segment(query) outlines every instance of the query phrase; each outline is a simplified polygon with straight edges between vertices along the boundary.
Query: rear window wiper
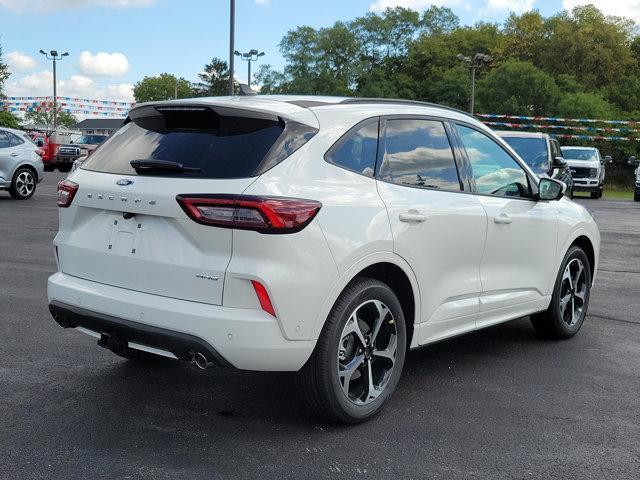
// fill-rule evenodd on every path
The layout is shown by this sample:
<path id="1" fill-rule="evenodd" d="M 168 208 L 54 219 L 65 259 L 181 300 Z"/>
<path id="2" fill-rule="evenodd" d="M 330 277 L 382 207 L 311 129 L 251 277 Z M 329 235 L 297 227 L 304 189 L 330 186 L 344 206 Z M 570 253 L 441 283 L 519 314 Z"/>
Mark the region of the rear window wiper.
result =
<path id="1" fill-rule="evenodd" d="M 196 167 L 191 167 L 185 166 L 181 163 L 173 161 L 153 159 L 146 159 L 142 160 L 134 160 L 130 161 L 130 165 L 134 168 L 136 172 L 140 174 L 158 172 L 199 172 L 202 170 Z"/>

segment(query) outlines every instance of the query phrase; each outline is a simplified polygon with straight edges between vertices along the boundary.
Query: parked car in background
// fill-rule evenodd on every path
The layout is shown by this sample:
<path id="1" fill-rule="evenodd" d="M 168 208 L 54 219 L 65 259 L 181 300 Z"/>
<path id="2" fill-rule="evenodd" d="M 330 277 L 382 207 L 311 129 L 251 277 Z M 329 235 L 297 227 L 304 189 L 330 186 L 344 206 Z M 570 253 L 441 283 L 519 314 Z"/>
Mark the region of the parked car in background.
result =
<path id="1" fill-rule="evenodd" d="M 573 194 L 573 179 L 569 168 L 564 158 L 558 141 L 546 133 L 530 132 L 496 131 L 495 133 L 508 143 L 538 176 L 544 176 L 561 181 L 567 185 L 567 196 L 572 198 Z"/>
<path id="2" fill-rule="evenodd" d="M 75 168 L 73 166 L 77 160 L 90 156 L 107 137 L 103 135 L 83 135 L 78 140 L 71 142 L 67 145 L 60 146 L 57 153 L 59 168 L 60 171 L 67 172 L 71 171 Z"/>
<path id="3" fill-rule="evenodd" d="M 98 344 L 125 358 L 139 361 L 160 356 L 189 361 L 202 368 L 217 364 L 246 370 L 297 371 L 300 384 L 288 390 L 302 392 L 313 410 L 347 424 L 365 421 L 380 411 L 397 386 L 408 350 L 527 315 L 540 335 L 561 340 L 576 335 L 585 319 L 599 258 L 600 236 L 595 221 L 584 207 L 564 198 L 566 185 L 551 178 L 540 178 L 491 130 L 464 112 L 412 101 L 296 96 L 244 96 L 203 98 L 135 105 L 124 125 L 58 187 L 59 229 L 54 241 L 58 270 L 48 281 L 49 309 L 58 324 L 98 338 Z"/>
<path id="4" fill-rule="evenodd" d="M 80 137 L 75 131 L 60 129 L 56 131 L 33 131 L 28 134 L 31 140 L 43 149 L 42 159 L 45 171 L 50 172 L 57 169 L 63 172 L 68 172 L 71 168 L 72 160 L 64 155 L 60 156 L 60 148 L 64 145 L 72 143 L 74 138 Z"/>
<path id="5" fill-rule="evenodd" d="M 571 146 L 563 146 L 561 149 L 563 156 L 570 168 L 574 183 L 574 191 L 579 192 L 590 192 L 592 200 L 602 197 L 605 179 L 605 162 L 611 164 L 612 160 L 610 156 L 603 158 L 597 148 L 593 147 Z"/>
<path id="6" fill-rule="evenodd" d="M 43 153 L 42 149 L 38 147 L 24 131 L 6 128 L 0 128 L 0 189 L 7 190 L 14 199 L 22 200 L 30 198 L 35 192 L 37 183 L 42 180 L 44 173 L 44 166 L 41 157 Z"/>
<path id="7" fill-rule="evenodd" d="M 634 195 L 634 201 L 640 201 L 640 163 L 636 156 L 631 156 L 628 160 L 628 164 L 637 167 L 634 171 L 635 176 Z"/>

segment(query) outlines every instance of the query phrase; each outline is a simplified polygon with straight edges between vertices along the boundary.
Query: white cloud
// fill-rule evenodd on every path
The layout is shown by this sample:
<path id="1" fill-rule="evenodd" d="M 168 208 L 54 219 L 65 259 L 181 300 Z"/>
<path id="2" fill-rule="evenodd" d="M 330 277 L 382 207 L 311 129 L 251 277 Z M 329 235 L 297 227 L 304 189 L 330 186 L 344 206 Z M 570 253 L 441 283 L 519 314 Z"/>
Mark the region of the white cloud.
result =
<path id="1" fill-rule="evenodd" d="M 80 71 L 86 75 L 107 76 L 123 75 L 127 73 L 130 66 L 127 57 L 120 53 L 114 53 L 100 52 L 95 55 L 88 51 L 84 51 L 80 54 L 79 61 Z"/>
<path id="2" fill-rule="evenodd" d="M 594 5 L 607 15 L 622 16 L 630 18 L 636 22 L 640 23 L 640 0 L 563 0 L 562 4 L 564 8 L 571 11 L 575 6 L 592 4 Z"/>
<path id="3" fill-rule="evenodd" d="M 255 0 L 255 4 L 257 5 L 270 6 L 271 4 L 271 0 Z"/>
<path id="4" fill-rule="evenodd" d="M 108 100 L 133 102 L 133 85 L 124 83 L 103 85 L 97 83 L 89 77 L 78 75 L 74 75 L 67 79 L 58 79 L 58 96 L 64 96 Z M 53 76 L 51 70 L 44 70 L 12 81 L 11 77 L 6 85 L 6 95 L 11 96 L 52 96 Z"/>
<path id="5" fill-rule="evenodd" d="M 408 8 L 419 11 L 425 10 L 433 5 L 442 6 L 452 6 L 461 4 L 461 0 L 374 0 L 370 7 L 370 11 L 379 13 L 384 11 L 388 8 L 392 8 L 399 7 Z"/>
<path id="6" fill-rule="evenodd" d="M 488 0 L 487 5 L 487 10 L 498 11 L 507 11 L 514 12 L 519 14 L 533 10 L 532 9 L 537 0 Z"/>
<path id="7" fill-rule="evenodd" d="M 34 69 L 36 66 L 36 62 L 34 58 L 28 55 L 21 52 L 11 52 L 6 55 L 6 61 L 11 71 L 25 71 Z"/>
<path id="8" fill-rule="evenodd" d="M 17 13 L 21 13 L 25 12 L 30 13 L 34 12 L 39 13 L 48 13 L 64 9 L 73 9 L 100 6 L 98 7 L 119 8 L 146 7 L 154 4 L 157 0 L 0 0 L 0 6 Z"/>

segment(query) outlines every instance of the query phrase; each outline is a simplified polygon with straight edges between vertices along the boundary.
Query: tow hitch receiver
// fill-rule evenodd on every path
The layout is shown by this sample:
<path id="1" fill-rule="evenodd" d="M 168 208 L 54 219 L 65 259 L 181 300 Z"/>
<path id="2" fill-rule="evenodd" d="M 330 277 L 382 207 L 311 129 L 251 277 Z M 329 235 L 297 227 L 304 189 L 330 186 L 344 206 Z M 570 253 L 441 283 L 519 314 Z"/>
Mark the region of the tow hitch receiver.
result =
<path id="1" fill-rule="evenodd" d="M 124 352 L 128 350 L 128 342 L 116 335 L 112 335 L 105 333 L 101 333 L 100 339 L 97 342 L 98 346 L 108 349 L 115 352 Z"/>

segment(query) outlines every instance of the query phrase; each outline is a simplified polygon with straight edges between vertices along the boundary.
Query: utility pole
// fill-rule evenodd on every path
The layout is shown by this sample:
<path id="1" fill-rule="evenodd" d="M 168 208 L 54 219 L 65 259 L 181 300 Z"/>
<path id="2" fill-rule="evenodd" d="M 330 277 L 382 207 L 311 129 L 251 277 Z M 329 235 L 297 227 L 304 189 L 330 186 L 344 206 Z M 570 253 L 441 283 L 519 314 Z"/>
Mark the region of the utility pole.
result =
<path id="1" fill-rule="evenodd" d="M 253 49 L 248 52 L 244 53 L 240 53 L 238 50 L 234 51 L 234 55 L 238 56 L 244 61 L 248 62 L 248 78 L 247 83 L 250 88 L 251 82 L 252 77 L 251 72 L 251 66 L 252 62 L 257 61 L 261 57 L 265 55 L 265 52 L 260 52 L 255 49 Z"/>
<path id="2" fill-rule="evenodd" d="M 234 91 L 234 63 L 235 41 L 235 0 L 230 0 L 230 36 L 229 59 L 229 78 L 228 95 L 233 97 Z"/>
<path id="3" fill-rule="evenodd" d="M 457 55 L 457 59 L 461 61 L 464 65 L 466 67 L 470 69 L 471 84 L 470 89 L 470 100 L 469 111 L 473 116 L 475 101 L 475 86 L 476 70 L 484 67 L 493 60 L 490 55 L 480 53 L 476 53 L 474 57 L 465 56 L 461 54 Z"/>
<path id="4" fill-rule="evenodd" d="M 57 129 L 57 65 L 57 61 L 62 60 L 62 58 L 68 56 L 68 52 L 65 52 L 59 55 L 56 50 L 51 50 L 48 55 L 42 48 L 39 52 L 40 54 L 44 55 L 47 60 L 52 60 L 53 64 L 53 128 L 55 132 Z"/>

